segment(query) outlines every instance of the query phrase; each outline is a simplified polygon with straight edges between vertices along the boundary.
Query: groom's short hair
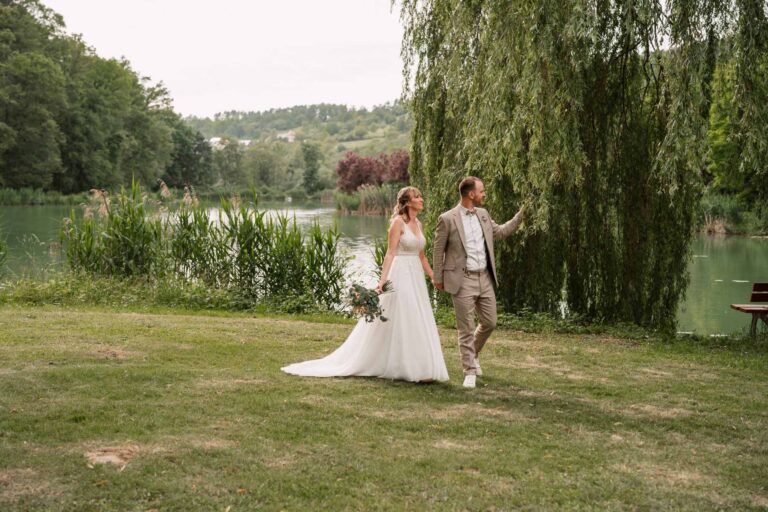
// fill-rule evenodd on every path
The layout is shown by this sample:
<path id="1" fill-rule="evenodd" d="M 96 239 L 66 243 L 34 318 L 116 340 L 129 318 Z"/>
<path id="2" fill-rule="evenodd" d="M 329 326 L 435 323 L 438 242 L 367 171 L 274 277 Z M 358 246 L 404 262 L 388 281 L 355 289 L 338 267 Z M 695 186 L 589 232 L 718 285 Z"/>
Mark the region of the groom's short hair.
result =
<path id="1" fill-rule="evenodd" d="M 459 192 L 462 197 L 466 197 L 470 192 L 475 190 L 476 182 L 481 181 L 479 178 L 472 176 L 468 176 L 462 180 L 459 186 Z"/>

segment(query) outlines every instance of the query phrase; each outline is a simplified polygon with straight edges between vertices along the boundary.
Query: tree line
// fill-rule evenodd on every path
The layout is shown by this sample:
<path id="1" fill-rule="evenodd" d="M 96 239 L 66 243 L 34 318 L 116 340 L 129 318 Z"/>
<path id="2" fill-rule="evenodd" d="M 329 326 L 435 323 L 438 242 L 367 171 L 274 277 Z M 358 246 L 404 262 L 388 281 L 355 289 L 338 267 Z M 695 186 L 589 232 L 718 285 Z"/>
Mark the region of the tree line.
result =
<path id="1" fill-rule="evenodd" d="M 306 135 L 294 144 L 276 138 L 240 145 L 242 130 L 218 129 L 209 133 L 224 136 L 218 150 L 213 150 L 207 138 L 195 125 L 205 127 L 208 120 L 184 120 L 173 110 L 169 93 L 164 86 L 138 74 L 126 60 L 100 58 L 80 37 L 67 34 L 63 18 L 37 0 L 1 0 L 0 5 L 0 188 L 53 191 L 70 194 L 94 189 L 116 189 L 135 180 L 150 187 L 162 180 L 170 187 L 194 186 L 233 189 L 257 187 L 267 194 L 312 194 L 323 188 L 333 188 L 335 180 L 333 173 L 334 154 L 344 149 L 323 141 L 311 142 Z M 296 127 L 312 117 L 309 112 L 326 120 L 333 119 L 341 123 L 363 114 L 343 106 L 328 105 L 319 107 L 297 107 L 288 118 L 280 111 L 278 126 Z M 395 107 L 382 107 L 369 115 L 378 122 L 391 123 L 403 113 Z M 216 124 L 241 116 L 227 113 L 216 116 Z M 273 113 L 268 112 L 254 116 L 271 120 Z"/>
<path id="2" fill-rule="evenodd" d="M 185 122 L 208 137 L 220 137 L 227 141 L 240 142 L 245 144 L 225 148 L 230 163 L 238 165 L 224 166 L 222 176 L 236 177 L 230 183 L 256 187 L 262 194 L 277 196 L 286 195 L 297 197 L 335 188 L 339 178 L 337 167 L 352 154 L 366 160 L 386 158 L 386 154 L 400 155 L 408 145 L 412 123 L 409 111 L 400 101 L 367 109 L 331 104 L 303 105 L 260 112 L 227 111 L 208 118 L 187 117 Z M 377 180 L 360 181 L 359 185 Z"/>
<path id="3" fill-rule="evenodd" d="M 188 126 L 173 110 L 168 92 L 161 83 L 154 84 L 134 71 L 127 60 L 103 59 L 79 37 L 66 34 L 63 18 L 36 0 L 3 0 L 0 4 L 0 186 L 11 188 L 31 187 L 70 193 L 96 188 L 113 188 L 129 182 L 133 177 L 151 185 L 160 177 L 171 183 L 207 184 L 215 180 L 211 151 L 202 134 Z"/>
<path id="4" fill-rule="evenodd" d="M 209 119 L 181 118 L 173 109 L 167 88 L 135 72 L 127 60 L 103 59 L 78 36 L 67 35 L 63 18 L 37 0 L 1 0 L 0 5 L 0 188 L 45 190 L 71 194 L 97 188 L 114 190 L 134 179 L 147 186 L 155 186 L 160 178 L 170 187 L 193 186 L 235 190 L 256 187 L 263 196 L 310 195 L 336 186 L 335 164 L 349 150 L 372 155 L 406 146 L 410 125 L 408 110 L 398 102 L 367 109 L 356 109 L 341 105 L 307 105 L 261 112 L 224 112 Z M 223 138 L 217 150 L 213 150 L 208 139 L 215 136 Z M 278 138 L 279 132 L 294 131 L 291 137 Z"/>
<path id="5" fill-rule="evenodd" d="M 412 125 L 408 109 L 402 102 L 396 102 L 376 106 L 371 109 L 350 107 L 346 105 L 329 104 L 302 105 L 259 112 L 228 111 L 216 114 L 211 118 L 187 117 L 186 122 L 209 137 L 217 136 L 264 141 L 275 137 L 282 132 L 293 130 L 301 137 L 314 140 L 328 140 L 340 143 L 364 140 L 374 135 L 386 135 L 389 139 L 399 134 L 408 134 Z"/>

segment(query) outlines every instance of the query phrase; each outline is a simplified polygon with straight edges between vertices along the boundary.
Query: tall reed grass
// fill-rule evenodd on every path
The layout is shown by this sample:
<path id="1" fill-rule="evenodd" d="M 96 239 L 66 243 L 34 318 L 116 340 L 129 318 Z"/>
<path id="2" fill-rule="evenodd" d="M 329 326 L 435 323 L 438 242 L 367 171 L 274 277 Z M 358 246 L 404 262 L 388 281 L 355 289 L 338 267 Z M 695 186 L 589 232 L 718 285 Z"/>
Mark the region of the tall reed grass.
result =
<path id="1" fill-rule="evenodd" d="M 396 202 L 398 187 L 390 184 L 385 184 L 380 186 L 366 185 L 359 188 L 357 192 L 360 198 L 359 213 L 363 215 L 380 215 L 382 216 L 390 214 Z"/>
<path id="2" fill-rule="evenodd" d="M 90 205 L 86 205 L 82 219 L 78 219 L 73 209 L 64 223 L 61 239 L 69 265 L 73 270 L 84 271 L 104 276 L 151 276 L 158 277 L 164 274 L 166 257 L 164 227 L 160 217 L 148 215 L 146 198 L 137 182 L 133 180 L 130 191 L 121 190 L 115 201 L 111 202 L 107 192 L 94 190 Z"/>
<path id="3" fill-rule="evenodd" d="M 360 198 L 358 194 L 354 193 L 350 194 L 337 190 L 333 195 L 338 210 L 340 210 L 343 214 L 348 215 L 357 212 L 360 205 Z"/>
<path id="4" fill-rule="evenodd" d="M 398 189 L 398 186 L 390 184 L 378 185 L 363 185 L 351 195 L 337 190 L 334 194 L 334 199 L 338 208 L 344 213 L 348 214 L 352 213 L 362 215 L 381 216 L 385 216 L 390 214 L 396 202 Z"/>
<path id="5" fill-rule="evenodd" d="M 758 204 L 747 205 L 735 195 L 729 195 L 708 190 L 703 195 L 699 205 L 698 220 L 701 230 L 710 234 L 740 233 L 760 235 L 768 233 L 768 205 Z"/>
<path id="6" fill-rule="evenodd" d="M 142 277 L 152 280 L 161 280 L 169 277 L 231 294 L 245 308 L 265 301 L 298 307 L 317 306 L 331 310 L 340 306 L 346 271 L 347 260 L 339 246 L 340 233 L 334 228 L 324 230 L 315 222 L 304 234 L 293 218 L 283 215 L 271 215 L 256 208 L 254 202 L 248 203 L 237 198 L 222 199 L 217 213 L 213 213 L 189 196 L 172 211 L 160 207 L 156 213 L 148 211 L 146 197 L 135 182 L 129 192 L 123 192 L 112 202 L 106 194 L 97 198 L 100 214 L 93 214 L 96 204 L 79 219 L 73 211 L 62 229 L 62 242 L 70 269 L 98 276 Z"/>

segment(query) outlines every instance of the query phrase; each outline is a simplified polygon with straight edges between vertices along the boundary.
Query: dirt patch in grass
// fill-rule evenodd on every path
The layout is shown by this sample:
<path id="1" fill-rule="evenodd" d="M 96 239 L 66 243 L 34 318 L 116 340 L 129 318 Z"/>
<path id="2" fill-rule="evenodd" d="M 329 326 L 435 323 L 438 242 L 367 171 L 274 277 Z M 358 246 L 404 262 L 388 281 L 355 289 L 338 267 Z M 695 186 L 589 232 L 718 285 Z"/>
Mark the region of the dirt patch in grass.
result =
<path id="1" fill-rule="evenodd" d="M 200 442 L 198 446 L 204 449 L 223 449 L 235 446 L 236 443 L 229 441 L 217 439 L 208 439 Z"/>
<path id="2" fill-rule="evenodd" d="M 712 478 L 697 471 L 691 470 L 675 469 L 650 463 L 619 463 L 612 466 L 613 469 L 622 473 L 636 475 L 656 485 L 660 484 L 690 486 L 704 486 L 708 485 L 712 482 Z"/>
<path id="3" fill-rule="evenodd" d="M 122 445 L 109 447 L 99 448 L 85 453 L 85 456 L 88 461 L 89 465 L 106 464 L 111 464 L 123 467 L 129 463 L 140 451 L 139 445 Z"/>
<path id="4" fill-rule="evenodd" d="M 197 435 L 191 436 L 165 436 L 150 444 L 145 445 L 133 444 L 118 445 L 91 449 L 84 454 L 90 466 L 111 464 L 123 468 L 130 462 L 147 455 L 170 454 L 187 451 L 191 449 L 213 450 L 230 449 L 238 444 L 229 440 L 207 436 Z"/>
<path id="5" fill-rule="evenodd" d="M 59 496 L 62 494 L 61 490 L 43 477 L 37 472 L 31 469 L 8 469 L 4 470 L 0 470 L 0 502 L 14 503 L 25 497 L 33 496 L 38 499 L 42 499 Z"/>
<path id="6" fill-rule="evenodd" d="M 673 489 L 682 488 L 694 493 L 707 500 L 719 508 L 739 508 L 738 503 L 743 503 L 743 499 L 748 499 L 755 507 L 762 496 L 756 494 L 740 495 L 723 495 L 716 491 L 718 480 L 712 476 L 690 469 L 673 468 L 648 462 L 616 463 L 611 468 L 618 472 L 639 477 L 649 483 L 651 487 L 657 487 Z"/>
<path id="7" fill-rule="evenodd" d="M 457 450 L 472 450 L 474 447 L 474 445 L 467 443 L 462 443 L 453 441 L 446 439 L 441 439 L 431 445 L 435 448 L 454 451 Z"/>

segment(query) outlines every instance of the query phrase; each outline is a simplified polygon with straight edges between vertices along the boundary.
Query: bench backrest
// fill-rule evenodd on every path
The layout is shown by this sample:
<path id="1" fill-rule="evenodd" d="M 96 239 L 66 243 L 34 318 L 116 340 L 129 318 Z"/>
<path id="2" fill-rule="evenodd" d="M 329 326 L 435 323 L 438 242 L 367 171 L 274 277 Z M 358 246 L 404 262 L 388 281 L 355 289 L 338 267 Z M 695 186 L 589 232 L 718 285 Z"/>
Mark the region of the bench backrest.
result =
<path id="1" fill-rule="evenodd" d="M 768 283 L 755 283 L 754 282 L 750 302 L 768 302 Z"/>

